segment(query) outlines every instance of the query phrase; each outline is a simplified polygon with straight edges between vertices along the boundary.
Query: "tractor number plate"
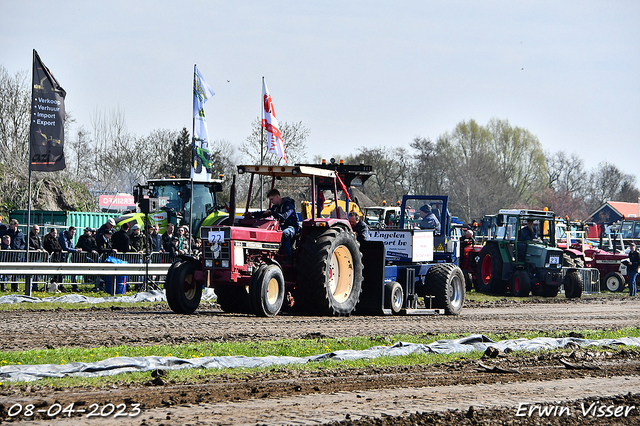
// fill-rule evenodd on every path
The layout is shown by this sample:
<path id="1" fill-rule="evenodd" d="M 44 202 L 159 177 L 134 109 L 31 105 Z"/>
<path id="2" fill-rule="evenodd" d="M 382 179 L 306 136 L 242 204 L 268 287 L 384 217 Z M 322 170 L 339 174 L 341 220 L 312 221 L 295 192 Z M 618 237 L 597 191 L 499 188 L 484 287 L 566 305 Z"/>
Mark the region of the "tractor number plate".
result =
<path id="1" fill-rule="evenodd" d="M 549 262 L 551 264 L 559 264 L 560 260 L 559 256 L 551 256 Z"/>

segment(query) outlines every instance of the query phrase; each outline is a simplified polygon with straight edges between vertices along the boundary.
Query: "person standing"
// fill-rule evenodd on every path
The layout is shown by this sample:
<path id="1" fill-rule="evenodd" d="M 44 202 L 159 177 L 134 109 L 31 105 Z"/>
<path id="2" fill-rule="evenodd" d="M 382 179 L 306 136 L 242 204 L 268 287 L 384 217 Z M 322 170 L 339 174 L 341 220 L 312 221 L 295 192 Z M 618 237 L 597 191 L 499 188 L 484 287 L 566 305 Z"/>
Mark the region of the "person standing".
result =
<path id="1" fill-rule="evenodd" d="M 174 231 L 174 224 L 172 223 L 168 223 L 166 227 L 166 231 L 165 232 L 162 236 L 162 244 L 164 251 L 168 252 L 170 251 L 170 247 L 172 244 L 172 239 Z"/>
<path id="2" fill-rule="evenodd" d="M 638 270 L 640 266 L 640 253 L 636 250 L 636 246 L 633 242 L 630 244 L 629 261 L 630 262 L 628 275 L 629 277 L 629 282 L 630 296 L 636 296 L 637 290 L 636 283 L 637 285 L 637 280 Z"/>
<path id="3" fill-rule="evenodd" d="M 159 225 L 155 224 L 150 228 L 151 250 L 153 252 L 164 252 L 162 237 L 159 233 Z"/>
<path id="4" fill-rule="evenodd" d="M 63 232 L 58 238 L 59 243 L 62 248 L 62 250 L 70 253 L 74 253 L 82 251 L 82 249 L 75 246 L 73 240 L 76 230 L 75 226 L 70 226 L 67 230 L 63 231 Z"/>
<path id="5" fill-rule="evenodd" d="M 135 252 L 142 253 L 145 251 L 145 235 L 141 233 L 141 229 L 139 224 L 134 224 L 131 229 L 132 229 L 130 237 L 130 249 Z"/>
<path id="6" fill-rule="evenodd" d="M 6 232 L 6 235 L 9 235 L 11 238 L 11 250 L 26 250 L 26 244 L 23 232 L 18 228 L 18 221 L 15 219 L 11 219 L 9 224 L 9 228 Z"/>
<path id="7" fill-rule="evenodd" d="M 117 250 L 113 248 L 112 241 L 112 237 L 113 231 L 110 229 L 106 229 L 103 234 L 97 236 L 97 251 L 102 255 L 111 255 L 117 253 Z"/>
<path id="8" fill-rule="evenodd" d="M 11 242 L 11 237 L 8 235 L 3 235 L 0 239 L 0 250 L 10 250 Z M 9 279 L 9 276 L 4 276 L 0 276 L 0 291 L 5 292 L 6 290 L 6 283 Z M 10 261 L 8 256 L 3 252 L 0 256 L 0 262 Z M 15 284 L 15 290 L 14 289 L 14 284 L 12 284 L 12 291 L 18 291 L 17 290 L 17 284 Z"/>
<path id="9" fill-rule="evenodd" d="M 29 234 L 29 246 L 31 250 L 38 251 L 44 251 L 44 249 L 42 241 L 39 235 L 39 225 L 33 225 L 31 232 Z"/>
<path id="10" fill-rule="evenodd" d="M 111 239 L 113 249 L 117 250 L 118 253 L 125 253 L 130 251 L 130 239 L 128 233 L 130 227 L 129 223 L 123 223 L 118 231 L 114 233 Z"/>
<path id="11" fill-rule="evenodd" d="M 44 237 L 43 244 L 44 249 L 48 252 L 50 256 L 49 261 L 54 263 L 58 262 L 62 262 L 62 248 L 58 240 L 57 229 L 51 227 L 49 233 Z M 61 275 L 57 275 L 51 278 L 51 283 L 58 283 L 58 290 L 64 291 L 62 284 L 63 278 Z"/>
<path id="12" fill-rule="evenodd" d="M 88 253 L 97 253 L 97 243 L 95 238 L 93 235 L 93 228 L 88 227 L 84 229 L 84 234 L 79 237 L 78 241 L 76 246 Z"/>
<path id="13" fill-rule="evenodd" d="M 106 230 L 113 231 L 113 229 L 116 225 L 116 223 L 114 219 L 113 218 L 109 218 L 107 222 L 100 227 L 97 232 L 96 239 L 98 240 L 99 238 Z"/>

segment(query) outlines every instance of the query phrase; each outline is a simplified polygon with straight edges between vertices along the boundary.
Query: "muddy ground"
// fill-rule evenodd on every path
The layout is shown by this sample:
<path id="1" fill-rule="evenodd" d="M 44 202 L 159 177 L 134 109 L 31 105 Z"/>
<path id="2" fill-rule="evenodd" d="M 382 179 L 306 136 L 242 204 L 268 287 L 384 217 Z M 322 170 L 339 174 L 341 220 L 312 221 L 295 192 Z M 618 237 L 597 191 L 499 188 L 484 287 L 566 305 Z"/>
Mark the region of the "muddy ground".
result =
<path id="1" fill-rule="evenodd" d="M 141 413 L 135 417 L 89 416 L 85 413 L 72 418 L 47 418 L 45 413 L 36 413 L 28 419 L 34 424 L 132 424 L 139 425 L 288 424 L 393 425 L 416 424 L 626 424 L 640 424 L 640 351 L 612 348 L 603 352 L 574 348 L 572 352 L 524 357 L 508 354 L 498 357 L 427 366 L 410 366 L 309 372 L 278 369 L 265 373 L 215 376 L 197 384 L 178 383 L 149 374 L 149 381 L 138 386 L 121 385 L 106 389 L 49 389 L 35 383 L 25 387 L 0 390 L 0 418 L 5 422 L 27 420 L 22 416 L 8 417 L 7 411 L 14 403 L 31 404 L 47 409 L 57 402 L 64 406 L 84 407 L 126 404 L 122 414 L 133 414 L 133 403 L 140 404 Z M 325 318 L 284 315 L 268 319 L 222 313 L 215 304 L 203 305 L 193 316 L 174 315 L 163 305 L 146 308 L 88 309 L 69 311 L 0 311 L 3 332 L 0 350 L 21 350 L 39 348 L 169 344 L 205 341 L 227 341 L 360 336 L 387 336 L 395 334 L 490 333 L 592 329 L 616 329 L 640 326 L 640 298 L 588 298 L 572 301 L 559 297 L 550 300 L 519 302 L 509 299 L 501 301 L 469 303 L 458 317 L 373 317 Z"/>

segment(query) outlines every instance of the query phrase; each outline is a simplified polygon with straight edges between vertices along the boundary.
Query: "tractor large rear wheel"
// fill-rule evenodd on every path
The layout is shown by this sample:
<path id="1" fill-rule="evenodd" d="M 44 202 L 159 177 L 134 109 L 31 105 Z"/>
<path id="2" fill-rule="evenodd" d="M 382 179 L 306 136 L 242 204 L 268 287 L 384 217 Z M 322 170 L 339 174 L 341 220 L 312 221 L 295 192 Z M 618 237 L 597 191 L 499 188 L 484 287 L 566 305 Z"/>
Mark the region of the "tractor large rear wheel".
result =
<path id="1" fill-rule="evenodd" d="M 306 301 L 312 312 L 321 315 L 329 315 L 348 316 L 353 312 L 358 302 L 362 289 L 362 273 L 363 265 L 358 243 L 352 231 L 342 226 L 335 226 L 321 231 L 311 232 L 302 241 L 296 265 L 298 274 L 298 287 L 303 291 Z"/>
<path id="2" fill-rule="evenodd" d="M 482 293 L 497 294 L 504 293 L 505 288 L 502 278 L 503 262 L 497 245 L 493 244 L 487 244 L 481 249 L 479 256 L 477 280 L 476 290 Z"/>
<path id="3" fill-rule="evenodd" d="M 171 275 L 171 280 L 168 275 L 165 285 L 166 294 L 169 305 L 174 312 L 184 314 L 188 314 L 192 313 L 196 310 L 200 303 L 202 295 L 202 286 L 197 283 L 195 279 L 196 263 L 187 261 L 180 264 L 176 267 Z"/>
<path id="4" fill-rule="evenodd" d="M 453 264 L 445 264 L 444 263 L 434 265 L 427 271 L 426 280 L 429 294 L 434 296 L 433 303 L 434 308 L 443 309 L 447 315 L 458 315 L 463 307 L 465 299 L 465 290 L 464 277 L 461 269 L 457 266 Z"/>

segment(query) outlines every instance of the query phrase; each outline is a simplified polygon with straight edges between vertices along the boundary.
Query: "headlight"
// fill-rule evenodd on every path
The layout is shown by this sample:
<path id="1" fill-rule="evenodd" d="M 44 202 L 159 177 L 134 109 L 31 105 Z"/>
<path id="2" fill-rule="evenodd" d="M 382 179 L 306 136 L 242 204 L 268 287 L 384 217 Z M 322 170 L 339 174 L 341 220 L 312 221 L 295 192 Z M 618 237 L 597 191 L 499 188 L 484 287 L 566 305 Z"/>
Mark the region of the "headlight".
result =
<path id="1" fill-rule="evenodd" d="M 213 260 L 209 259 L 206 259 L 205 262 L 205 267 L 208 268 L 212 268 L 213 266 Z"/>
<path id="2" fill-rule="evenodd" d="M 228 268 L 229 266 L 229 260 L 222 260 L 221 263 L 221 267 L 224 268 Z"/>

